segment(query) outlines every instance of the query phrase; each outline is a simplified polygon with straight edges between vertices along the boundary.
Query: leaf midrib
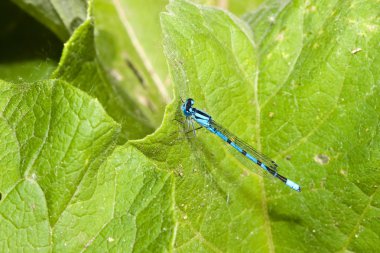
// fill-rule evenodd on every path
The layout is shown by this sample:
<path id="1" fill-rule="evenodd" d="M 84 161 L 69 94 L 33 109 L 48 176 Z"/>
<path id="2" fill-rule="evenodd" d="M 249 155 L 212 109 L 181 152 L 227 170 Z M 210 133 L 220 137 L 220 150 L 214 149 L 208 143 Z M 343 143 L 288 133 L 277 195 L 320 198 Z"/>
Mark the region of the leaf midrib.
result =
<path id="1" fill-rule="evenodd" d="M 237 67 L 242 74 L 247 83 L 253 85 L 254 97 L 254 101 L 256 105 L 256 123 L 255 127 L 256 131 L 256 138 L 257 138 L 256 142 L 259 150 L 261 150 L 261 142 L 260 127 L 261 111 L 258 96 L 259 69 L 260 63 L 259 54 L 256 54 L 257 57 L 255 78 L 253 84 L 250 80 L 245 74 L 245 72 L 237 61 Z M 269 213 L 267 205 L 266 194 L 264 180 L 261 176 L 259 179 L 260 185 L 262 189 L 262 206 L 264 222 L 265 232 L 267 236 L 269 253 L 275 251 L 269 216 Z M 216 36 L 214 36 L 206 21 L 204 20 L 204 16 L 202 15 L 203 21 L 204 26 L 209 30 L 211 35 L 222 45 L 223 45 Z M 254 42 L 254 38 L 249 38 L 247 34 L 243 31 L 246 37 L 252 42 Z M 238 26 L 234 20 L 230 18 L 232 22 Z M 254 44 L 251 46 L 257 50 Z M 236 60 L 235 56 L 236 55 L 232 54 L 234 59 Z M 204 11 L 199 9 L 201 13 Z"/>

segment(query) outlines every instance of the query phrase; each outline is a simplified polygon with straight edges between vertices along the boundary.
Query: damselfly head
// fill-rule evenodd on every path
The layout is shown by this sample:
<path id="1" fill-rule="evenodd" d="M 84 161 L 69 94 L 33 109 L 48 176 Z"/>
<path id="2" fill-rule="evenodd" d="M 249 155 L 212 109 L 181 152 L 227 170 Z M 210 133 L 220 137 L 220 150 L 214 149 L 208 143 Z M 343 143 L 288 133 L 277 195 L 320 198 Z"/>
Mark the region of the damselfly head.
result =
<path id="1" fill-rule="evenodd" d="M 192 115 L 192 107 L 194 103 L 194 100 L 190 98 L 189 98 L 182 104 L 181 108 L 185 116 L 187 117 Z"/>

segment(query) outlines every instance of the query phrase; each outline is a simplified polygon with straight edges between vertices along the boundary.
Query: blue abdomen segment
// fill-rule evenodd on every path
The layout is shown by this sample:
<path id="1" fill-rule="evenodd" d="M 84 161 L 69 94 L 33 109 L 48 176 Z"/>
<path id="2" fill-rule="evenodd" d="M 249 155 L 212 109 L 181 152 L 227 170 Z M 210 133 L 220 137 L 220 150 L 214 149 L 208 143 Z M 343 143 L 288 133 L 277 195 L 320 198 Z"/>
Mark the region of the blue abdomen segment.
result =
<path id="1" fill-rule="evenodd" d="M 299 185 L 292 181 L 288 179 L 286 181 L 286 185 L 293 189 L 297 191 L 301 191 L 301 187 Z"/>
<path id="2" fill-rule="evenodd" d="M 264 170 L 271 174 L 275 177 L 279 179 L 291 188 L 297 191 L 301 191 L 301 189 L 299 185 L 279 174 L 277 172 L 275 169 L 267 167 L 266 165 L 249 153 L 248 153 L 225 135 L 221 132 L 211 126 L 207 126 L 206 128 L 211 132 L 215 134 L 229 144 L 239 152 L 253 162 L 259 166 Z"/>
<path id="3" fill-rule="evenodd" d="M 257 164 L 265 170 L 267 170 L 266 166 L 258 160 L 255 157 L 248 153 L 234 142 L 222 133 L 216 129 L 211 127 L 208 127 L 207 129 L 218 136 L 222 139 L 229 144 L 239 152 L 255 163 Z"/>
<path id="4" fill-rule="evenodd" d="M 243 153 L 243 149 L 241 148 L 233 142 L 231 142 L 233 141 L 229 142 L 229 144 L 241 153 Z"/>
<path id="5" fill-rule="evenodd" d="M 219 131 L 215 129 L 210 127 L 208 130 L 214 133 L 222 139 L 229 144 L 239 152 L 245 156 L 253 162 L 258 165 L 263 169 L 266 171 L 268 171 L 268 169 L 265 164 L 264 164 L 260 161 L 250 154 L 248 153 L 234 142 L 231 140 L 229 138 Z"/>
<path id="6" fill-rule="evenodd" d="M 258 161 L 255 157 L 251 156 L 252 155 L 248 153 L 247 152 L 246 157 L 251 160 L 255 163 L 257 164 L 257 160 Z"/>
<path id="7" fill-rule="evenodd" d="M 226 142 L 228 141 L 228 138 L 220 132 L 216 130 L 211 128 L 212 130 L 209 129 L 210 131 L 214 133 Z"/>
<path id="8" fill-rule="evenodd" d="M 265 170 L 268 171 L 268 169 L 264 163 L 260 163 L 262 162 L 258 160 L 250 154 L 248 152 L 246 155 L 247 159 L 248 158 Z"/>

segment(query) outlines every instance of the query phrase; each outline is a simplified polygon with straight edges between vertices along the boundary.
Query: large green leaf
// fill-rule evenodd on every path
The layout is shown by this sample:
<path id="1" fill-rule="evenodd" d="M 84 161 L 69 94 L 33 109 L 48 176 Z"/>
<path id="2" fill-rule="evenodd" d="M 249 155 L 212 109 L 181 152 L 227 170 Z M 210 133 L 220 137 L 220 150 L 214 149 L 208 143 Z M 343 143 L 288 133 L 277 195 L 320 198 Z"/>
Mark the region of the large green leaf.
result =
<path id="1" fill-rule="evenodd" d="M 124 10 L 127 9 L 118 1 L 112 1 L 94 0 L 90 6 L 90 18 L 81 25 L 66 44 L 59 67 L 52 76 L 55 78 L 64 79 L 99 99 L 106 110 L 115 120 L 122 123 L 122 137 L 119 142 L 123 143 L 128 139 L 140 138 L 153 131 L 161 122 L 165 104 L 169 101 L 169 93 L 167 88 L 164 84 L 163 78 L 167 79 L 166 67 L 161 69 L 163 54 L 159 41 L 161 41 L 159 34 L 155 37 L 150 34 L 141 38 L 136 35 L 134 27 L 129 21 L 128 17 L 132 15 L 133 11 L 129 11 L 127 16 Z M 148 12 L 156 13 L 156 27 L 158 23 L 158 13 L 162 3 Z M 150 49 L 150 58 L 145 51 L 146 48 Z M 156 63 L 152 64 L 152 59 L 159 59 Z M 153 20 L 149 22 L 149 26 L 155 24 Z M 157 57 L 152 53 L 157 51 L 162 53 L 156 53 Z M 147 44 L 139 42 L 148 40 Z M 148 41 L 154 37 L 155 41 Z"/>
<path id="2" fill-rule="evenodd" d="M 91 10 L 91 15 L 94 21 L 95 37 L 95 46 L 99 60 L 109 75 L 111 76 L 112 84 L 126 90 L 129 95 L 129 99 L 139 107 L 146 111 L 151 122 L 156 127 L 160 124 L 165 106 L 170 100 L 170 93 L 165 81 L 167 78 L 167 67 L 162 67 L 164 61 L 160 58 L 162 54 L 160 33 L 156 32 L 148 33 L 145 37 L 141 37 L 142 31 L 137 32 L 142 25 L 138 22 L 146 24 L 144 29 L 155 31 L 158 21 L 158 12 L 163 6 L 162 2 L 157 3 L 144 14 L 139 10 L 133 11 L 127 11 L 128 6 L 123 6 L 129 1 L 118 1 L 94 0 Z M 140 19 L 136 21 L 129 16 L 135 15 L 152 16 L 149 18 L 145 18 L 144 22 Z M 156 51 L 161 51 L 161 53 L 151 53 Z"/>
<path id="3" fill-rule="evenodd" d="M 127 146 L 114 149 L 120 128 L 103 110 L 98 101 L 62 81 L 51 80 L 32 84 L 16 85 L 0 81 L 1 138 L 1 172 L 0 191 L 2 198 L 0 205 L 0 223 L 2 228 L 0 234 L 0 248 L 4 251 L 62 251 L 78 252 L 86 248 L 99 251 L 105 251 L 111 248 L 130 250 L 134 248 L 138 251 L 168 248 L 172 239 L 173 224 L 172 189 L 172 180 L 169 173 L 159 170 L 153 163 L 134 148 Z"/>
<path id="4" fill-rule="evenodd" d="M 61 81 L 47 81 L 30 85 L 25 84 L 15 85 L 1 82 L 1 107 L 3 128 L 7 130 L 7 136 L 13 137 L 9 143 L 15 143 L 11 149 L 4 146 L 5 151 L 10 152 L 17 159 L 13 159 L 12 167 L 2 167 L 8 170 L 10 175 L 6 180 L 2 180 L 2 190 L 6 190 L 24 177 L 32 177 L 38 181 L 45 193 L 49 211 L 50 219 L 55 223 L 64 205 L 70 200 L 85 172 L 99 160 L 106 149 L 115 142 L 118 131 L 118 125 L 107 115 L 95 100 L 83 95 Z"/>
<path id="5" fill-rule="evenodd" d="M 0 220 L 1 228 L 0 235 L 1 241 L 0 245 L 3 252 L 19 251 L 36 252 L 49 252 L 49 249 L 51 242 L 49 226 L 48 211 L 44 194 L 39 185 L 33 179 L 22 179 L 14 185 L 13 189 L 9 193 L 0 205 Z"/>
<path id="6" fill-rule="evenodd" d="M 91 19 L 82 24 L 73 35 L 66 45 L 61 60 L 60 64 L 52 76 L 69 82 L 91 95 L 95 97 L 100 101 L 107 112 L 111 116 L 116 120 L 122 123 L 122 134 L 119 142 L 124 142 L 128 139 L 133 138 L 139 138 L 153 131 L 153 126 L 147 115 L 150 115 L 148 110 L 143 111 L 131 98 L 131 90 L 124 87 L 120 87 L 117 82 L 113 83 L 112 73 L 106 71 L 98 54 L 95 46 L 94 35 L 94 28 Z"/>
<path id="7" fill-rule="evenodd" d="M 68 35 L 62 35 L 63 31 L 73 35 L 66 44 L 58 70 L 53 74 L 53 78 L 57 78 L 66 80 L 99 99 L 109 114 L 123 124 L 123 136 L 121 142 L 131 138 L 138 138 L 152 132 L 161 122 L 165 106 L 170 100 L 171 90 L 166 61 L 163 54 L 161 33 L 159 27 L 159 14 L 164 8 L 166 1 L 153 1 L 149 4 L 149 8 L 143 8 L 134 1 L 111 1 L 97 0 L 89 1 L 89 7 L 86 1 L 70 1 L 66 2 L 51 0 L 14 0 L 18 5 L 56 33 L 63 40 L 67 39 Z M 133 121 L 136 127 L 126 130 L 123 122 L 129 122 L 130 127 Z M 88 8 L 88 15 L 84 12 Z M 155 32 L 146 32 L 148 29 Z M 54 28 L 54 23 L 58 28 Z"/>
<path id="8" fill-rule="evenodd" d="M 155 82 L 159 82 L 159 85 L 168 86 L 169 79 L 166 61 L 163 51 L 162 42 L 162 33 L 160 25 L 159 14 L 166 9 L 165 8 L 169 1 L 167 0 L 148 0 L 144 1 L 126 0 L 113 0 L 112 2 L 116 10 L 117 16 L 122 23 L 122 30 L 125 31 L 116 35 L 115 31 L 110 29 L 109 32 L 115 33 L 114 37 L 119 41 L 114 42 L 126 51 L 128 49 L 127 45 L 132 44 L 140 57 L 142 62 L 137 65 L 145 65 L 148 71 L 153 71 L 153 73 L 149 73 L 153 78 Z M 109 17 L 111 13 L 105 13 L 100 7 L 98 13 L 98 18 L 103 17 L 102 27 L 107 27 L 109 21 L 107 17 Z M 127 34 L 131 42 L 127 43 L 125 38 Z M 135 63 L 137 57 L 131 54 L 132 59 Z"/>
<path id="9" fill-rule="evenodd" d="M 170 81 L 161 43 L 162 39 L 159 24 L 159 14 L 167 3 L 167 0 L 146 2 L 139 2 L 127 0 L 120 0 L 108 1 L 98 0 L 90 1 L 89 15 L 95 25 L 91 28 L 84 11 L 87 7 L 86 1 L 73 1 L 63 2 L 52 0 L 14 0 L 18 5 L 56 33 L 62 39 L 66 39 L 81 23 L 85 22 L 68 42 L 59 68 L 52 77 L 66 80 L 99 99 L 107 111 L 112 117 L 120 122 L 130 122 L 127 131 L 123 123 L 123 137 L 119 142 L 140 137 L 156 128 L 161 121 L 165 103 L 169 102 L 169 85 Z M 237 3 L 226 3 L 225 8 L 238 6 L 242 11 L 256 4 L 256 1 L 250 1 L 245 4 Z M 24 69 L 29 72 L 28 66 L 34 67 L 35 62 L 28 62 L 17 69 L 20 73 Z M 3 67 L 6 74 L 11 66 L 7 65 Z M 135 122 L 135 128 L 131 127 L 131 122 Z M 210 3 L 222 6 L 223 3 Z"/>
<path id="10" fill-rule="evenodd" d="M 302 185 L 303 193 L 292 192 L 284 186 L 249 175 L 232 157 L 226 155 L 222 142 L 210 134 L 201 133 L 197 135 L 203 144 L 197 144 L 203 154 L 200 166 L 188 164 L 193 156 L 184 146 L 169 147 L 170 151 L 160 151 L 159 161 L 171 161 L 175 149 L 183 160 L 170 168 L 182 167 L 183 178 L 177 177 L 176 202 L 180 221 L 177 233 L 176 248 L 181 251 L 199 251 L 203 249 L 218 251 L 301 251 L 326 252 L 346 250 L 372 252 L 379 250 L 379 175 L 379 81 L 379 6 L 371 1 L 337 1 L 333 3 L 293 1 L 280 9 L 274 18 L 268 15 L 266 29 L 261 28 L 257 38 L 243 22 L 225 12 L 194 5 L 183 1 L 173 1 L 169 8 L 169 13 L 162 16 L 166 49 L 175 82 L 178 86 L 177 94 L 194 98 L 198 108 L 204 109 L 218 121 L 248 142 L 275 158 L 283 173 Z M 163 143 L 166 137 L 157 135 L 151 139 L 151 145 L 140 143 L 142 150 L 151 156 L 155 156 L 156 142 Z"/>

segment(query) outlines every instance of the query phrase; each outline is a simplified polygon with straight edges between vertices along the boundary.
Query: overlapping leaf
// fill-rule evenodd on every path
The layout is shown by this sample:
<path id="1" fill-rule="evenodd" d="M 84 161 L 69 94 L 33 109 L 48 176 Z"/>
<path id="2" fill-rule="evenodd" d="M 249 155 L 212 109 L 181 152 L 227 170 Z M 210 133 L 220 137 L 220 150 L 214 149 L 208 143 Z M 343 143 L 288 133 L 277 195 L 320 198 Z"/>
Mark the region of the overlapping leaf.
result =
<path id="1" fill-rule="evenodd" d="M 292 193 L 280 185 L 269 182 L 254 181 L 226 155 L 213 136 L 198 136 L 206 143 L 200 147 L 206 160 L 204 174 L 211 173 L 210 180 L 195 190 L 190 187 L 200 181 L 190 167 L 185 174 L 188 182 L 187 186 L 177 190 L 176 205 L 187 219 L 177 230 L 177 250 L 205 249 L 219 251 L 248 250 L 269 251 L 312 251 L 325 252 L 350 250 L 355 251 L 376 251 L 379 237 L 378 205 L 379 151 L 379 115 L 377 111 L 379 104 L 379 76 L 377 71 L 379 62 L 379 8 L 373 1 L 338 1 L 331 3 L 294 1 L 280 8 L 274 16 L 264 13 L 260 32 L 255 35 L 256 23 L 252 21 L 253 35 L 242 22 L 224 12 L 197 6 L 179 0 L 170 5 L 169 13 L 162 17 L 167 53 L 179 94 L 194 98 L 199 108 L 206 109 L 214 118 L 239 135 L 276 159 L 285 174 L 300 183 L 304 190 L 301 194 Z M 180 205 L 191 206 L 189 211 Z M 243 188 L 249 183 L 252 189 Z"/>
<path id="2" fill-rule="evenodd" d="M 53 80 L 28 85 L 0 84 L 1 127 L 3 140 L 2 145 L 1 174 L 3 175 L 0 186 L 0 192 L 3 198 L 0 204 L 2 230 L 0 234 L 2 251 L 26 250 L 57 251 L 81 251 L 88 247 L 105 250 L 109 248 L 146 250 L 152 248 L 168 248 L 171 241 L 173 225 L 171 192 L 172 186 L 170 174 L 161 171 L 145 157 L 133 148 L 121 147 L 114 150 L 120 128 L 104 111 L 98 101 L 62 81 Z"/>

